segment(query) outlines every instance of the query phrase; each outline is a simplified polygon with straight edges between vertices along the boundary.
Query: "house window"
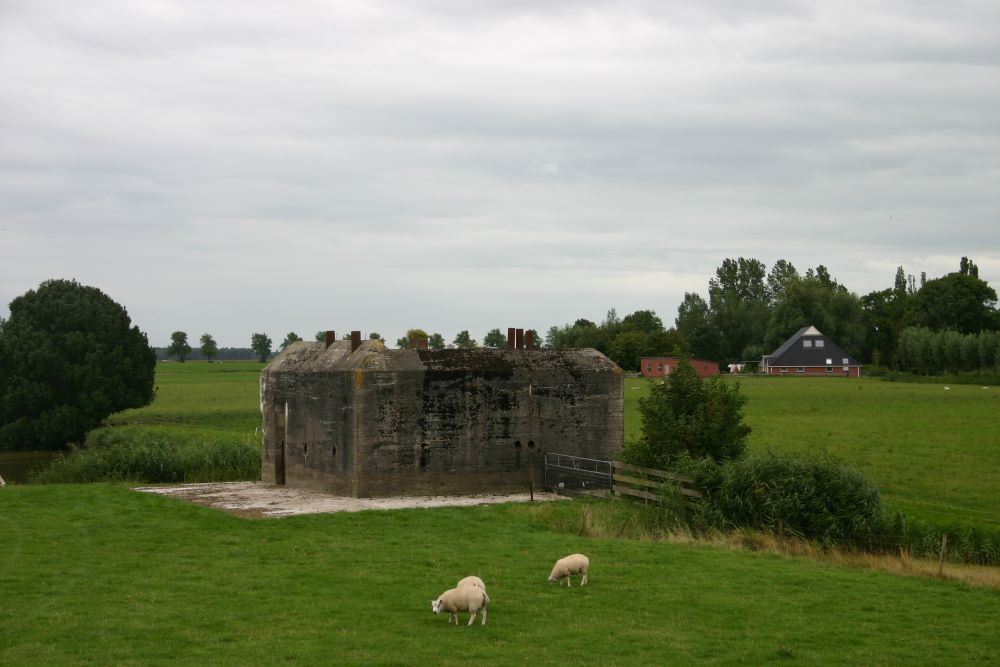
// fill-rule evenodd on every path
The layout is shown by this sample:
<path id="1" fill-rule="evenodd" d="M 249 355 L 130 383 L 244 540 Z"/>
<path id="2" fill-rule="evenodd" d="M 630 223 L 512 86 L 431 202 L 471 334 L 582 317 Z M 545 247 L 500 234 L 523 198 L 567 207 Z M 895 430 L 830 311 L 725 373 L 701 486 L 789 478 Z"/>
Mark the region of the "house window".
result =
<path id="1" fill-rule="evenodd" d="M 781 367 L 780 369 L 780 373 L 787 373 L 787 367 Z"/>
<path id="2" fill-rule="evenodd" d="M 849 364 L 849 359 L 847 358 L 843 358 L 842 361 L 842 363 L 846 365 Z"/>
<path id="3" fill-rule="evenodd" d="M 804 373 L 804 367 L 797 367 L 796 372 L 799 373 Z"/>
<path id="4" fill-rule="evenodd" d="M 844 373 L 848 373 L 849 371 L 849 367 L 847 366 L 843 366 L 843 371 Z"/>
<path id="5" fill-rule="evenodd" d="M 803 344 L 803 348 L 811 348 L 813 343 L 813 341 L 808 339 L 804 339 L 802 342 Z"/>
<path id="6" fill-rule="evenodd" d="M 662 363 L 658 363 L 657 366 L 657 371 L 663 371 L 663 365 Z"/>
<path id="7" fill-rule="evenodd" d="M 827 358 L 826 361 L 826 365 L 830 366 L 833 363 L 831 358 Z"/>
<path id="8" fill-rule="evenodd" d="M 824 346 L 824 340 L 818 338 L 815 342 L 815 347 L 818 348 L 823 348 Z"/>
<path id="9" fill-rule="evenodd" d="M 826 369 L 826 373 L 832 373 L 832 368 L 831 366 L 827 366 Z"/>
<path id="10" fill-rule="evenodd" d="M 651 372 L 652 370 L 652 366 L 651 364 L 647 364 L 646 368 L 647 372 Z"/>

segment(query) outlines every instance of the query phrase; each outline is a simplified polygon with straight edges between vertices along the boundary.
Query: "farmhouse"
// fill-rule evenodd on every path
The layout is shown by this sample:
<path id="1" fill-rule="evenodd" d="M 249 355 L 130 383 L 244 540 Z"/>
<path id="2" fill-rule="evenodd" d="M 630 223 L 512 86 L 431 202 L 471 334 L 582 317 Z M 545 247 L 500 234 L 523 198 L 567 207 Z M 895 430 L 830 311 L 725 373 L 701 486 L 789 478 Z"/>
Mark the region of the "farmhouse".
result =
<path id="1" fill-rule="evenodd" d="M 787 376 L 824 376 L 861 377 L 861 364 L 813 326 L 808 326 L 799 330 L 770 355 L 762 357 L 761 369 L 765 374 Z"/>
<path id="2" fill-rule="evenodd" d="M 508 349 L 389 350 L 379 341 L 361 341 L 359 331 L 348 341 L 337 341 L 330 331 L 325 342 L 294 342 L 261 372 L 260 391 L 264 430 L 262 481 L 354 497 L 472 493 L 527 489 L 530 479 L 540 486 L 545 452 L 557 452 L 609 460 L 623 444 L 623 372 L 597 350 L 526 350 L 521 336 L 509 336 Z"/>
<path id="3" fill-rule="evenodd" d="M 654 378 L 663 377 L 670 374 L 680 360 L 676 357 L 642 357 L 640 361 L 640 371 L 646 378 Z M 695 370 L 699 378 L 707 377 L 720 374 L 718 363 L 689 357 L 688 362 Z"/>

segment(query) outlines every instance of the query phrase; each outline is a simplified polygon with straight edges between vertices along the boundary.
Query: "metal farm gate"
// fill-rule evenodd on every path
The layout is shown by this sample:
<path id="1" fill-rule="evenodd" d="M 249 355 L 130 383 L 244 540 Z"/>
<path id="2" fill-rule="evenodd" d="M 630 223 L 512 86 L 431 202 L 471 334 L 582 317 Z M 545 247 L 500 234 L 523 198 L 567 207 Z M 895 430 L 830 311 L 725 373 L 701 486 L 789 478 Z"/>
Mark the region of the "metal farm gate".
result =
<path id="1" fill-rule="evenodd" d="M 606 496 L 611 494 L 613 473 L 611 461 L 592 459 L 555 453 L 546 453 L 544 461 L 544 488 L 557 493 L 580 493 L 589 495 Z"/>

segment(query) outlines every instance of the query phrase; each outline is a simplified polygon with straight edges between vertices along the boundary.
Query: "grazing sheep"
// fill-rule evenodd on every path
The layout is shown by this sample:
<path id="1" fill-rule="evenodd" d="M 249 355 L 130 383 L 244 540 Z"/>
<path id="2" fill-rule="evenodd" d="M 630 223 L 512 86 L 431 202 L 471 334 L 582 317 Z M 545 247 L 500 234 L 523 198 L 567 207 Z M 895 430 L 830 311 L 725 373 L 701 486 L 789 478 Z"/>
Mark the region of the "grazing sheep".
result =
<path id="1" fill-rule="evenodd" d="M 567 586 L 571 588 L 571 574 L 582 573 L 582 577 L 580 585 L 586 585 L 588 581 L 589 560 L 584 554 L 573 554 L 564 558 L 558 560 L 555 564 L 548 579 L 549 583 L 559 582 L 561 586 L 561 579 L 565 577 L 567 582 Z"/>
<path id="2" fill-rule="evenodd" d="M 2 477 L 1 475 L 0 478 L 0 487 L 4 487 L 6 484 L 6 483 Z"/>
<path id="3" fill-rule="evenodd" d="M 482 579 L 476 576 L 469 576 L 462 579 L 457 583 L 456 588 L 460 588 L 464 586 L 473 586 L 481 589 L 486 592 L 486 586 Z"/>
<path id="4" fill-rule="evenodd" d="M 458 626 L 458 613 L 464 611 L 471 613 L 468 625 L 472 625 L 477 613 L 481 612 L 481 624 L 486 625 L 487 609 L 489 598 L 485 591 L 475 586 L 465 586 L 451 589 L 443 593 L 435 600 L 431 601 L 432 611 L 435 615 L 443 611 L 449 612 L 449 625 L 453 619 Z"/>

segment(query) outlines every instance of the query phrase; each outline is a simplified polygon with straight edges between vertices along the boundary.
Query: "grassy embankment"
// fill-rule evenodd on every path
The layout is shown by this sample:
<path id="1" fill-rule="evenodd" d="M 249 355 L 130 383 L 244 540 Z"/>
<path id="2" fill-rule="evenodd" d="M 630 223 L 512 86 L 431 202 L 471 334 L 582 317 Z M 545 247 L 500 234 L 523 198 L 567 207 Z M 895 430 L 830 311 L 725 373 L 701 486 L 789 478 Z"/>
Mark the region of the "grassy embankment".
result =
<path id="1" fill-rule="evenodd" d="M 173 499 L 136 493 L 120 485 L 12 486 L 0 492 L 0 592 L 0 665 L 137 664 L 434 664 L 438 665 L 689 664 L 985 664 L 1000 661 L 1000 594 L 943 581 L 828 567 L 812 561 L 665 542 L 584 538 L 546 528 L 557 521 L 577 521 L 579 503 L 414 510 L 247 520 Z M 430 613 L 428 601 L 470 572 L 481 575 L 490 585 L 491 602 L 488 626 L 454 627 Z M 544 583 L 553 559 L 580 550 L 592 559 L 590 586 L 557 589 Z"/>

